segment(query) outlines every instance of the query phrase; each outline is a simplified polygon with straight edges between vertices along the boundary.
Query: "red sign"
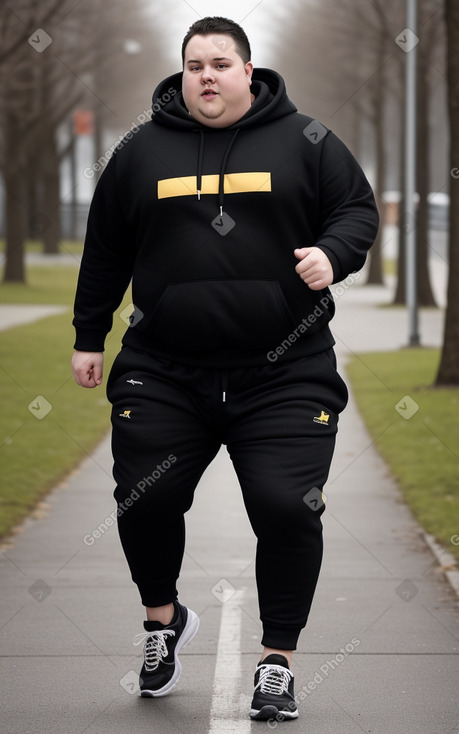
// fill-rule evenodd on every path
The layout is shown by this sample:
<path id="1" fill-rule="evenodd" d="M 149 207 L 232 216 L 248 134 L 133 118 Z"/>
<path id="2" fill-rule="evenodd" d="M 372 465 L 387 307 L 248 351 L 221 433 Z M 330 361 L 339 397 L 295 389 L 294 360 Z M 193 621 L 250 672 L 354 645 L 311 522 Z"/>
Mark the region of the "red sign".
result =
<path id="1" fill-rule="evenodd" d="M 94 119 L 93 110 L 88 110 L 78 109 L 73 112 L 74 135 L 92 135 L 94 131 Z"/>

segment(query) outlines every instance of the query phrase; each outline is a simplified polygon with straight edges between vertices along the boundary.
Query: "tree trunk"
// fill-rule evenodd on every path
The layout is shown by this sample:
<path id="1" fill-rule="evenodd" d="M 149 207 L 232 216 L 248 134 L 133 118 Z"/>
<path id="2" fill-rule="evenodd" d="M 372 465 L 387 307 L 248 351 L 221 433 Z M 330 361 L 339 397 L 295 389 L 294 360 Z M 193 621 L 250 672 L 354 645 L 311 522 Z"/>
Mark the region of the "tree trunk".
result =
<path id="1" fill-rule="evenodd" d="M 397 282 L 395 294 L 393 302 L 394 305 L 406 305 L 406 219 L 405 215 L 406 209 L 404 192 L 405 190 L 406 172 L 404 163 L 405 157 L 405 120 L 404 105 L 402 105 L 403 110 L 402 114 L 401 123 L 400 154 L 400 197 L 398 213 L 398 239 Z"/>
<path id="2" fill-rule="evenodd" d="M 69 239 L 73 240 L 77 240 L 77 210 L 78 206 L 77 193 L 77 170 L 76 147 L 75 137 L 73 131 L 73 124 L 71 120 L 69 125 L 70 139 L 69 156 L 71 189 L 70 211 L 69 234 Z"/>
<path id="3" fill-rule="evenodd" d="M 449 266 L 446 315 L 445 320 L 443 345 L 440 364 L 435 384 L 437 386 L 459 386 L 459 300 L 458 296 L 459 288 L 459 179 L 451 177 L 450 193 Z M 457 169 L 459 158 L 459 137 L 457 133 L 459 126 L 459 5 L 456 0 L 445 0 L 445 12 L 447 39 L 447 63 L 448 97 L 450 137 L 450 170 Z"/>
<path id="4" fill-rule="evenodd" d="M 385 166 L 383 121 L 376 120 L 376 147 L 377 151 L 376 162 L 376 193 L 375 197 L 380 215 L 380 225 L 376 239 L 370 250 L 370 256 L 368 272 L 367 285 L 384 285 L 382 255 L 383 233 L 385 213 L 383 195 L 385 187 Z"/>
<path id="5" fill-rule="evenodd" d="M 44 247 L 43 251 L 47 254 L 59 253 L 60 227 L 60 163 L 57 151 L 55 135 L 55 130 L 49 136 L 43 153 L 42 162 L 43 198 L 43 227 L 42 232 Z"/>
<path id="6" fill-rule="evenodd" d="M 384 113 L 385 101 L 384 92 L 385 84 L 383 67 L 384 55 L 384 37 L 381 33 L 379 40 L 377 61 L 379 70 L 374 79 L 373 86 L 374 123 L 376 142 L 376 200 L 381 220 L 381 224 L 375 241 L 370 251 L 370 257 L 368 273 L 366 284 L 375 284 L 380 285 L 384 284 L 383 274 L 382 253 L 383 235 L 384 215 L 383 196 L 386 184 L 385 134 Z"/>
<path id="7" fill-rule="evenodd" d="M 41 197 L 39 170 L 39 165 L 37 156 L 32 154 L 28 160 L 27 173 L 27 209 L 28 213 L 27 232 L 27 238 L 34 240 L 41 239 L 40 234 L 37 230 L 36 221 L 37 223 L 37 214 L 41 209 L 40 201 Z"/>
<path id="8" fill-rule="evenodd" d="M 416 243 L 417 247 L 416 266 L 417 298 L 419 306 L 437 306 L 431 287 L 429 269 L 429 207 L 428 200 L 430 180 L 429 149 L 429 107 L 428 100 L 429 94 L 427 74 L 427 61 L 423 53 L 418 53 L 417 58 L 417 148 L 416 155 L 417 159 L 416 174 L 417 191 L 419 196 L 417 215 Z"/>
<path id="9" fill-rule="evenodd" d="M 3 282 L 18 282 L 25 283 L 24 243 L 26 236 L 26 220 L 24 204 L 26 197 L 26 189 L 24 172 L 18 169 L 5 176 L 6 196 L 6 254 Z"/>
<path id="10" fill-rule="evenodd" d="M 406 241 L 405 204 L 403 196 L 399 203 L 399 221 L 398 221 L 399 237 L 397 267 L 397 282 L 396 289 L 393 301 L 393 305 L 406 305 Z"/>
<path id="11" fill-rule="evenodd" d="M 24 158 L 24 152 L 21 148 L 21 135 L 17 128 L 15 119 L 7 116 L 5 127 L 5 149 L 6 161 L 4 173 L 5 195 L 6 230 L 5 265 L 3 282 L 20 282 L 25 283 L 25 265 L 24 244 L 27 233 L 27 201 L 26 170 L 23 164 Z"/>
<path id="12" fill-rule="evenodd" d="M 5 266 L 3 282 L 25 282 L 24 245 L 27 229 L 25 203 L 27 195 L 24 172 L 18 168 L 5 175 L 6 199 L 6 239 Z"/>

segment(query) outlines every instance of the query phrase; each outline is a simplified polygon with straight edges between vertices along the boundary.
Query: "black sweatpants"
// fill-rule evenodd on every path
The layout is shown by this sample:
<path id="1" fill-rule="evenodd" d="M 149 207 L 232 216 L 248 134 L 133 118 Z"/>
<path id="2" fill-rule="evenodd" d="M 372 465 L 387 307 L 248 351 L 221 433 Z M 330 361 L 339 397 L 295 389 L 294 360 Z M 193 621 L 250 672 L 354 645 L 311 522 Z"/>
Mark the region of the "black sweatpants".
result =
<path id="1" fill-rule="evenodd" d="M 184 513 L 191 507 L 197 482 L 222 445 L 226 445 L 238 478 L 248 516 L 257 539 L 256 576 L 263 633 L 262 644 L 278 649 L 295 649 L 300 631 L 306 624 L 322 561 L 322 525 L 320 517 L 324 509 L 321 491 L 327 479 L 335 443 L 339 412 L 347 405 L 347 388 L 337 372 L 333 350 L 289 362 L 267 363 L 261 366 L 229 369 L 208 369 L 169 362 L 124 346 L 114 362 L 107 385 L 107 394 L 112 406 L 112 444 L 119 533 L 128 564 L 145 606 L 162 606 L 177 598 L 176 583 L 180 573 L 185 543 Z"/>

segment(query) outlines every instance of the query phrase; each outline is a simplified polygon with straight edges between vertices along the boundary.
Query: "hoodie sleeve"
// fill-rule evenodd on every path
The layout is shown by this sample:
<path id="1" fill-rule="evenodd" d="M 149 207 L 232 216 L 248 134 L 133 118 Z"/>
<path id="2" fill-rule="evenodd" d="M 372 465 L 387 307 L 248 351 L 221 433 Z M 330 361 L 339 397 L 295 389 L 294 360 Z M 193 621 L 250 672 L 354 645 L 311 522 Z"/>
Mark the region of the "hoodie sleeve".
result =
<path id="1" fill-rule="evenodd" d="M 76 330 L 76 340 L 74 348 L 80 351 L 103 351 L 105 338 L 112 326 L 114 312 L 120 304 L 131 279 L 135 254 L 133 238 L 123 214 L 117 191 L 116 178 L 116 151 L 103 171 L 96 187 L 90 209 L 82 259 L 75 298 L 73 324 Z"/>
<path id="2" fill-rule="evenodd" d="M 372 190 L 360 166 L 345 145 L 330 131 L 324 140 L 320 166 L 320 233 L 315 245 L 324 251 L 332 264 L 334 275 L 334 283 L 344 279 L 351 273 L 361 269 L 365 262 L 367 253 L 374 241 L 378 230 L 379 216 Z"/>

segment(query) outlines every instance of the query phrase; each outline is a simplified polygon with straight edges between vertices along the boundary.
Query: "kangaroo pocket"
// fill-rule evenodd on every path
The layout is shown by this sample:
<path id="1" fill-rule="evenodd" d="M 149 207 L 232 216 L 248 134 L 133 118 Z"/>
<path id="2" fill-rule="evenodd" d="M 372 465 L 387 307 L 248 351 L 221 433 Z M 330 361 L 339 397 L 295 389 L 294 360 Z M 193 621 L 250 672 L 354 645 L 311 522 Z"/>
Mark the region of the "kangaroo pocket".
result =
<path id="1" fill-rule="evenodd" d="M 245 280 L 197 281 L 169 284 L 163 293 L 148 325 L 151 336 L 163 345 L 182 350 L 198 352 L 232 348 L 248 350 L 255 350 L 271 348 L 287 337 L 294 326 L 294 321 L 278 280 Z"/>

